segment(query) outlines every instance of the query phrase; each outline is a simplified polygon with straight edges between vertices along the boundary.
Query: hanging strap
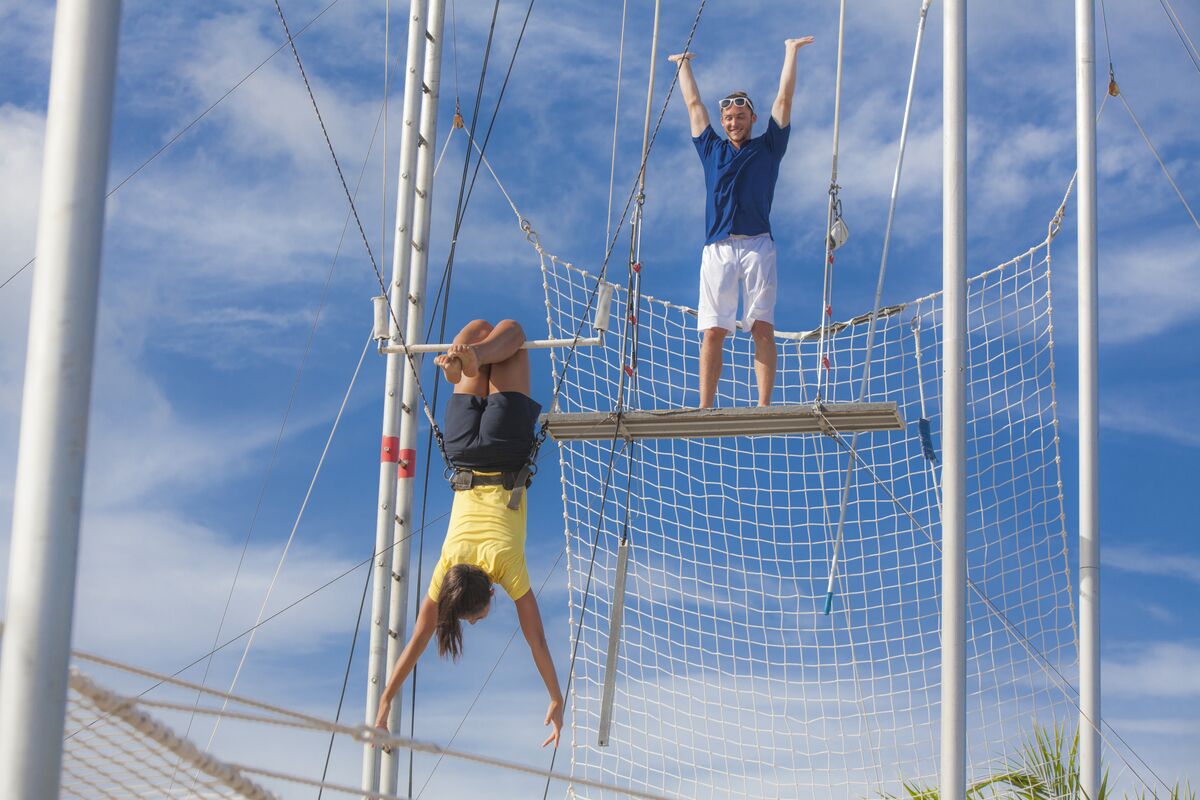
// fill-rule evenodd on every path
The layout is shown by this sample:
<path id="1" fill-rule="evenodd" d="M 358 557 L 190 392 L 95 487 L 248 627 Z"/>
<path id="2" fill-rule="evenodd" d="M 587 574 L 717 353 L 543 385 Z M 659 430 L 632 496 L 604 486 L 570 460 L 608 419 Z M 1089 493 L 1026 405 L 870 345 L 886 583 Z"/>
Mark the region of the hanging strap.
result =
<path id="1" fill-rule="evenodd" d="M 453 491 L 468 491 L 479 486 L 501 486 L 512 492 L 507 508 L 517 510 L 525 491 L 532 482 L 533 469 L 527 464 L 515 472 L 484 473 L 466 469 L 456 469 L 448 481 Z"/>

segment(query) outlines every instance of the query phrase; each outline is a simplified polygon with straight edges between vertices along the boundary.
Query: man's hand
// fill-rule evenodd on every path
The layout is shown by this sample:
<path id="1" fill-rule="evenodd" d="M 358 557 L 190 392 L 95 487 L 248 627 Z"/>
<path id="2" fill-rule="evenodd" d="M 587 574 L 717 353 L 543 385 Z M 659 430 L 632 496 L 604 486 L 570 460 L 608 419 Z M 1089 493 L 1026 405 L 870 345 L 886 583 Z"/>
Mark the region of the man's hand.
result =
<path id="1" fill-rule="evenodd" d="M 686 61 L 689 61 L 697 55 L 693 52 L 689 52 L 685 53 L 681 53 L 668 56 L 668 60 L 674 63 L 681 64 Z"/>
<path id="2" fill-rule="evenodd" d="M 544 747 L 552 743 L 557 747 L 558 746 L 563 724 L 563 701 L 560 699 L 551 700 L 545 719 L 545 725 L 549 726 L 553 724 L 553 731 L 541 745 Z"/>
<path id="3" fill-rule="evenodd" d="M 814 37 L 810 35 L 799 38 L 794 38 L 785 40 L 785 47 L 787 51 L 794 52 L 805 46 L 809 45 L 815 41 Z"/>

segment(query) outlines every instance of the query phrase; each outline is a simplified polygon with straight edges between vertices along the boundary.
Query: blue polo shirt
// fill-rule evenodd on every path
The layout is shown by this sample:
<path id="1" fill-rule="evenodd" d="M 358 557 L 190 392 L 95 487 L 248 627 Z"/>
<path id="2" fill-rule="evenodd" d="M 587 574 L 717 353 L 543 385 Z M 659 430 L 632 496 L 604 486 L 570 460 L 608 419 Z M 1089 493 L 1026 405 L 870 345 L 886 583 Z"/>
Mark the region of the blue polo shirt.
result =
<path id="1" fill-rule="evenodd" d="M 714 243 L 735 234 L 750 236 L 771 233 L 769 218 L 780 162 L 786 150 L 791 127 L 780 128 L 772 117 L 768 116 L 767 130 L 761 136 L 750 139 L 740 148 L 735 148 L 725 139 L 720 137 L 710 125 L 693 141 L 704 167 L 706 187 L 706 244 Z"/>

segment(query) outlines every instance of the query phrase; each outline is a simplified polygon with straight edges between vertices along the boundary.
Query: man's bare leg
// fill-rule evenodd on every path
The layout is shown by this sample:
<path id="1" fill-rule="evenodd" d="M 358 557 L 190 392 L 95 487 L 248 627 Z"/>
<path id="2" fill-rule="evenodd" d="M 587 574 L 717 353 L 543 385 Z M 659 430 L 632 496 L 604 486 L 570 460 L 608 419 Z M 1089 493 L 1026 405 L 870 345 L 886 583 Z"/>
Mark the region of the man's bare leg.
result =
<path id="1" fill-rule="evenodd" d="M 717 385 L 721 374 L 723 358 L 723 342 L 728 332 L 724 328 L 714 327 L 705 330 L 700 351 L 699 381 L 700 393 L 700 408 L 711 408 L 714 402 Z"/>
<path id="2" fill-rule="evenodd" d="M 755 369 L 759 393 L 759 406 L 766 406 L 770 405 L 777 369 L 777 350 L 774 334 L 774 326 L 770 323 L 759 320 L 752 325 L 751 331 L 755 344 Z"/>

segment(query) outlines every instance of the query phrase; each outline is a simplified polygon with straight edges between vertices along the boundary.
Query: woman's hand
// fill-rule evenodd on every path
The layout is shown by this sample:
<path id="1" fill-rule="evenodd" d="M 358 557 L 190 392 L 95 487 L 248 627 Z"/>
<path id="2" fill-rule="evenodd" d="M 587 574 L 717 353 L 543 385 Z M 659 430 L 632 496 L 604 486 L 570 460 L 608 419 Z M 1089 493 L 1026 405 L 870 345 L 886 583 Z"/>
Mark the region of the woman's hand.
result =
<path id="1" fill-rule="evenodd" d="M 376 718 L 375 725 L 376 729 L 381 729 L 385 732 L 389 732 L 388 722 L 388 718 L 390 714 L 391 700 L 386 698 L 381 699 L 379 710 Z M 392 748 L 387 745 L 382 745 L 380 749 L 385 753 L 392 753 Z"/>
<path id="2" fill-rule="evenodd" d="M 381 700 L 378 713 L 375 722 L 375 727 L 388 732 L 388 719 L 390 715 L 391 700 Z"/>
<path id="3" fill-rule="evenodd" d="M 549 726 L 553 724 L 553 731 L 542 744 L 543 747 L 553 743 L 557 749 L 563 724 L 563 700 L 559 698 L 551 701 L 545 719 L 545 725 Z"/>

